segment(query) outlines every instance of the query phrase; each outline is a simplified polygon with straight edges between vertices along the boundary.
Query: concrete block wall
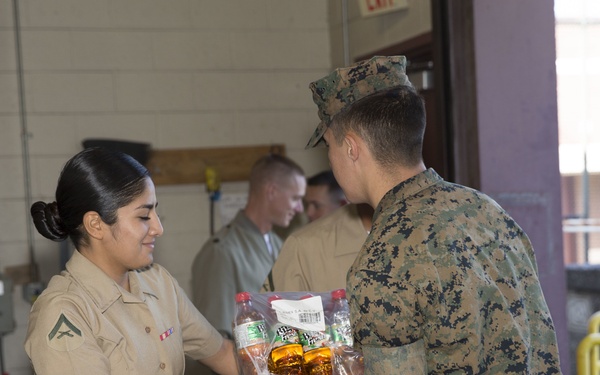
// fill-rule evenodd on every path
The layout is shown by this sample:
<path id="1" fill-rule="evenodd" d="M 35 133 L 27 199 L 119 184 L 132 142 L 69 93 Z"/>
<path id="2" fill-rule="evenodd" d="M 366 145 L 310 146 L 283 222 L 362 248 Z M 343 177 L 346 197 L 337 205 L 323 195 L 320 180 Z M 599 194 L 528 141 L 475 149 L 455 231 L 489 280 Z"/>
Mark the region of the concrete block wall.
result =
<path id="1" fill-rule="evenodd" d="M 48 1 L 18 0 L 20 16 L 30 168 L 30 182 L 33 200 L 53 201 L 54 190 L 61 167 L 68 158 L 82 149 L 82 140 L 89 138 L 108 138 L 151 143 L 153 149 L 215 147 L 283 143 L 289 155 L 303 166 L 309 175 L 328 167 L 327 158 L 322 149 L 307 151 L 303 149 L 318 120 L 307 83 L 324 76 L 331 68 L 327 2 L 320 0 L 241 0 L 219 1 L 193 0 L 56 0 Z M 28 263 L 28 208 L 26 203 L 14 29 L 13 0 L 0 0 L 0 179 L 0 273 L 7 267 Z M 169 269 L 185 289 L 189 290 L 189 264 L 209 234 L 208 198 L 203 185 L 159 186 L 157 191 L 165 233 L 158 243 L 155 260 Z M 23 348 L 29 305 L 21 296 L 21 285 L 14 289 L 16 329 L 3 337 L 5 368 L 10 375 L 30 375 L 31 371 Z M 34 229 L 34 253 L 44 282 L 59 271 L 59 245 L 41 237 Z M 246 185 L 242 183 L 223 188 L 243 191 Z"/>

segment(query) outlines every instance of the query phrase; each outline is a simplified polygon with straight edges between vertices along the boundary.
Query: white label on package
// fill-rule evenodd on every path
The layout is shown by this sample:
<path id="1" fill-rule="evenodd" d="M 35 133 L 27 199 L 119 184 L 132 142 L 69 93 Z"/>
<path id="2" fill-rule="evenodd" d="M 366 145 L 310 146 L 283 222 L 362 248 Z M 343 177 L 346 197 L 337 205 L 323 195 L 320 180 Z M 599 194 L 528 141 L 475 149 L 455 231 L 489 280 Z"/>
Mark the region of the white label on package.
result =
<path id="1" fill-rule="evenodd" d="M 324 331 L 325 327 L 323 307 L 321 296 L 316 296 L 296 301 L 297 300 L 288 300 L 282 299 L 273 301 L 271 306 L 275 309 L 279 322 L 301 329 L 309 331 Z"/>

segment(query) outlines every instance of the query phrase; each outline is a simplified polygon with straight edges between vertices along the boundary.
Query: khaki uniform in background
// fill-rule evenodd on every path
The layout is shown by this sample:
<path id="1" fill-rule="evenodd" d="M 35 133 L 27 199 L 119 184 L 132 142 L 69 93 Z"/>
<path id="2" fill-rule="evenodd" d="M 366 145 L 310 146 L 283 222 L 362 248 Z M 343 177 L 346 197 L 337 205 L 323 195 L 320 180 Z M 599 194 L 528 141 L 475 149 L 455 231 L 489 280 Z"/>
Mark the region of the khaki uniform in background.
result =
<path id="1" fill-rule="evenodd" d="M 196 309 L 175 280 L 163 267 L 155 264 L 144 270 L 129 272 L 131 293 L 124 290 L 85 257 L 76 251 L 66 266 L 66 271 L 52 278 L 47 288 L 32 306 L 25 346 L 26 350 L 33 363 L 34 371 L 40 375 L 55 374 L 66 375 L 177 374 L 182 374 L 184 370 L 184 353 L 195 359 L 201 359 L 216 354 L 222 345 L 223 338 Z"/>
<path id="2" fill-rule="evenodd" d="M 430 373 L 515 374 L 560 374 L 559 359 L 555 333 L 551 317 L 540 286 L 534 253 L 528 237 L 511 217 L 494 201 L 478 191 L 444 181 L 430 168 L 401 183 L 385 194 L 374 212 L 372 231 L 348 274 L 347 289 L 351 311 L 355 344 L 364 353 L 365 373 L 374 374 Z"/>
<path id="3" fill-rule="evenodd" d="M 264 279 L 268 273 L 280 251 L 282 240 L 272 231 L 268 232 L 274 254 L 270 254 L 264 237 L 253 222 L 240 210 L 232 221 L 221 229 L 205 243 L 200 251 L 196 256 L 192 265 L 192 299 L 195 305 L 223 336 L 233 339 L 232 324 L 236 311 L 235 297 L 237 293 L 245 291 L 250 292 L 258 292 Z M 205 375 L 216 374 L 206 366 L 188 359 L 185 375 Z"/>
<path id="4" fill-rule="evenodd" d="M 357 212 L 356 205 L 349 204 L 336 209 L 333 213 L 308 224 L 289 235 L 284 243 L 279 256 L 272 270 L 273 283 L 274 291 L 307 291 L 322 292 L 345 288 L 347 272 L 367 237 L 367 233 Z M 262 292 L 270 291 L 269 283 L 266 279 Z"/>
<path id="5" fill-rule="evenodd" d="M 192 267 L 192 289 L 193 301 L 196 306 L 204 315 L 223 335 L 232 338 L 232 324 L 236 311 L 235 295 L 240 292 L 258 292 L 274 263 L 280 251 L 282 240 L 272 231 L 268 232 L 274 254 L 269 253 L 265 239 L 256 226 L 243 212 L 239 211 L 235 218 L 206 242 L 194 260 Z"/>

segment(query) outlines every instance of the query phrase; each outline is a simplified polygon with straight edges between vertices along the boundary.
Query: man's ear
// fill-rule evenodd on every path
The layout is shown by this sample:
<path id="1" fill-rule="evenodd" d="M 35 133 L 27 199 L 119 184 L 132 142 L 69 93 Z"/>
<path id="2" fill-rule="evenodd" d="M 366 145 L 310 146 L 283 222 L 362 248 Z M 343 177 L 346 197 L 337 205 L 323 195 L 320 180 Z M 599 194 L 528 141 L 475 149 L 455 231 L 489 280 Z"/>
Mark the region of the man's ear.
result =
<path id="1" fill-rule="evenodd" d="M 359 145 L 357 141 L 356 136 L 351 133 L 349 133 L 344 137 L 344 141 L 347 148 L 347 154 L 349 158 L 353 161 L 357 160 L 360 153 Z"/>
<path id="2" fill-rule="evenodd" d="M 265 186 L 267 197 L 269 201 L 273 199 L 274 198 L 277 191 L 277 187 L 275 183 L 273 181 L 269 181 Z"/>
<path id="3" fill-rule="evenodd" d="M 103 229 L 106 224 L 102 220 L 100 216 L 97 212 L 93 211 L 88 211 L 90 212 L 85 213 L 83 219 L 83 225 L 86 232 L 93 238 L 98 239 L 102 239 L 104 234 Z"/>

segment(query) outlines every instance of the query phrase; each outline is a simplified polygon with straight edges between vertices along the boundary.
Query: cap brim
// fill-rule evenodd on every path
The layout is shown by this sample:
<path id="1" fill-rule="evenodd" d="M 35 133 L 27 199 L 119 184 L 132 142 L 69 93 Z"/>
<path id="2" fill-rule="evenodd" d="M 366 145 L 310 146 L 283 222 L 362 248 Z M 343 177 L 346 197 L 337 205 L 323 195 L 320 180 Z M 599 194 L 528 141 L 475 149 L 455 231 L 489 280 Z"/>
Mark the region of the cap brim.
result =
<path id="1" fill-rule="evenodd" d="M 316 147 L 320 145 L 324 145 L 325 143 L 323 137 L 323 136 L 326 131 L 328 127 L 324 122 L 321 122 L 317 127 L 304 149 L 308 149 Z"/>

